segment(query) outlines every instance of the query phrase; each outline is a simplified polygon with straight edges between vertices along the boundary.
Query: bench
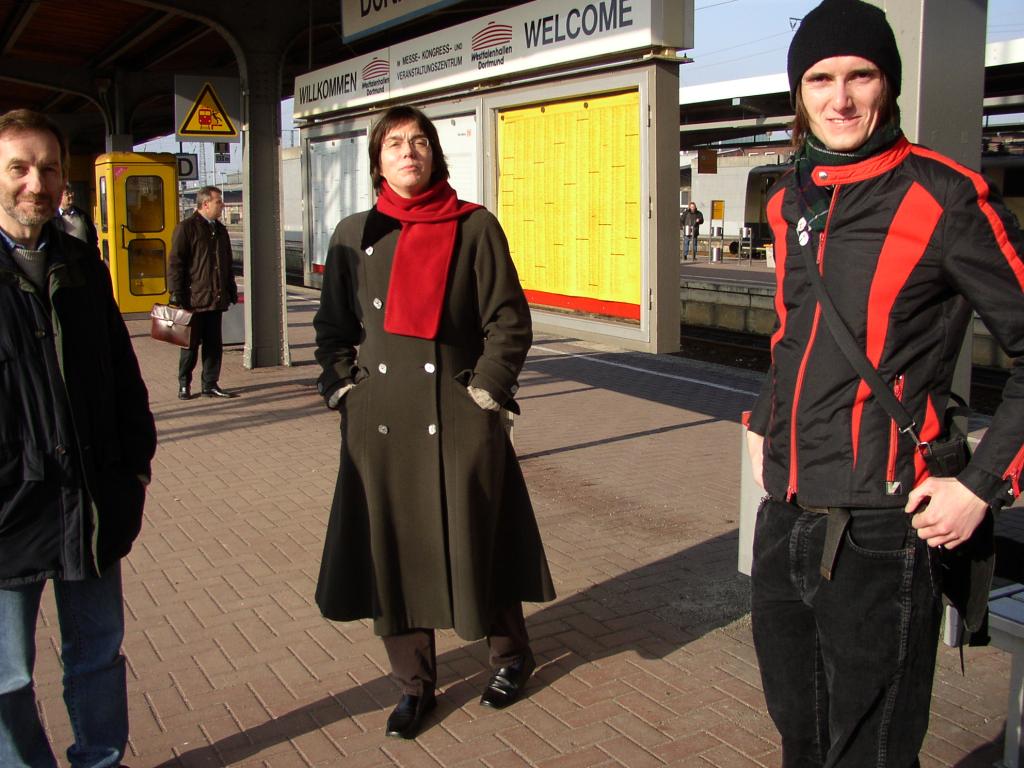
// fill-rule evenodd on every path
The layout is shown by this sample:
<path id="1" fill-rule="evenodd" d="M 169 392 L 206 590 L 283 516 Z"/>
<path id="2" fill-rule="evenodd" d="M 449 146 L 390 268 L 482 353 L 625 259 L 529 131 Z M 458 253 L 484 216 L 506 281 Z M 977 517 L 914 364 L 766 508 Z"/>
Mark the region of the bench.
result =
<path id="1" fill-rule="evenodd" d="M 1011 670 L 1003 755 L 1001 768 L 1020 768 L 1022 755 L 1022 719 L 1024 715 L 1024 585 L 1016 583 L 991 591 L 989 605 L 990 612 L 989 627 L 992 645 L 1011 654 Z"/>

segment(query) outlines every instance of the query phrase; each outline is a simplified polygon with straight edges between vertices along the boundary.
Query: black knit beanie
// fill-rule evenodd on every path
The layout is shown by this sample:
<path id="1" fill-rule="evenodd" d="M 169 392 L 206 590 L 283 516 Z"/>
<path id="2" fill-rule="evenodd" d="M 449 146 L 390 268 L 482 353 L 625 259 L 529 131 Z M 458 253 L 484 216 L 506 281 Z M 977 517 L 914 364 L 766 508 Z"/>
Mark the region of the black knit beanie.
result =
<path id="1" fill-rule="evenodd" d="M 836 56 L 859 56 L 872 62 L 885 74 L 896 96 L 900 94 L 902 70 L 901 60 L 893 32 L 882 10 L 861 0 L 825 0 L 804 17 L 794 36 L 788 52 L 788 72 L 792 103 L 796 104 L 796 93 L 805 72 L 819 61 Z"/>

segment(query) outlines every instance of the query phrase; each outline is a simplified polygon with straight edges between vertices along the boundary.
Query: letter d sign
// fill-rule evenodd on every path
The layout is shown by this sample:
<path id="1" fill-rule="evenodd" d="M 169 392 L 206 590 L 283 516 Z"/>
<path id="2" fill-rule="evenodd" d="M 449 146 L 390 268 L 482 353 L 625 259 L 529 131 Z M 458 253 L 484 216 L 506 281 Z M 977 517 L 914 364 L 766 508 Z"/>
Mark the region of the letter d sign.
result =
<path id="1" fill-rule="evenodd" d="M 198 158 L 197 154 L 185 153 L 175 155 L 177 163 L 177 175 L 179 181 L 190 180 L 198 180 L 198 171 L 197 164 Z"/>

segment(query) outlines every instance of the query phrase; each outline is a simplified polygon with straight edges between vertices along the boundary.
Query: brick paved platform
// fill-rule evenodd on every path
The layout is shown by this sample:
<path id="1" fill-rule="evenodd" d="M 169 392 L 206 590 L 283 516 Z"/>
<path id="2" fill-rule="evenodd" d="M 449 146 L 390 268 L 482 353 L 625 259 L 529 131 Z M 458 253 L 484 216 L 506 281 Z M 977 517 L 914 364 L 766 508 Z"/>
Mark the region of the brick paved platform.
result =
<path id="1" fill-rule="evenodd" d="M 535 504 L 559 597 L 551 604 L 526 606 L 540 667 L 523 701 L 500 713 L 481 708 L 476 700 L 487 678 L 485 645 L 439 632 L 440 704 L 420 737 L 413 743 L 386 739 L 381 731 L 399 692 L 387 677 L 386 653 L 365 623 L 334 624 L 321 618 L 312 600 L 338 458 L 338 422 L 316 396 L 311 325 L 318 293 L 289 288 L 289 320 L 293 367 L 244 371 L 239 348 L 228 348 L 221 384 L 243 395 L 232 401 L 176 400 L 176 349 L 149 339 L 143 319 L 128 322 L 150 390 L 160 436 L 144 530 L 124 568 L 132 733 L 127 763 L 133 767 L 196 768 L 203 766 L 545 766 L 778 766 L 778 739 L 765 712 L 749 629 L 747 580 L 736 572 L 739 433 L 736 419 L 758 388 L 760 376 L 666 356 L 643 355 L 550 336 L 538 337 L 523 376 L 515 440 Z M 968 677 L 961 677 L 956 653 L 942 650 L 923 766 L 989 766 L 999 756 L 1007 693 L 1008 657 L 995 649 L 967 649 Z M 48 591 L 39 632 L 38 695 L 56 749 L 63 752 L 70 738 L 61 696 L 56 621 Z"/>

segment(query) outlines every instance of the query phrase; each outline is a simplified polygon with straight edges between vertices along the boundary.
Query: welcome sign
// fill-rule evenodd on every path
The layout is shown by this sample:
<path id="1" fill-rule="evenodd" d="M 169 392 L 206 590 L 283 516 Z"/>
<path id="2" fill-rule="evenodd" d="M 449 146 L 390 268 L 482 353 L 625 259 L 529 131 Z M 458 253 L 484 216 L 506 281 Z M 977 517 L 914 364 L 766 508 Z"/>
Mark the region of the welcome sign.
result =
<path id="1" fill-rule="evenodd" d="M 537 0 L 529 3 L 308 73 L 295 79 L 294 117 L 302 118 L 513 74 L 630 51 L 654 48 L 678 49 L 692 47 L 693 27 L 693 0 L 592 0 Z"/>

